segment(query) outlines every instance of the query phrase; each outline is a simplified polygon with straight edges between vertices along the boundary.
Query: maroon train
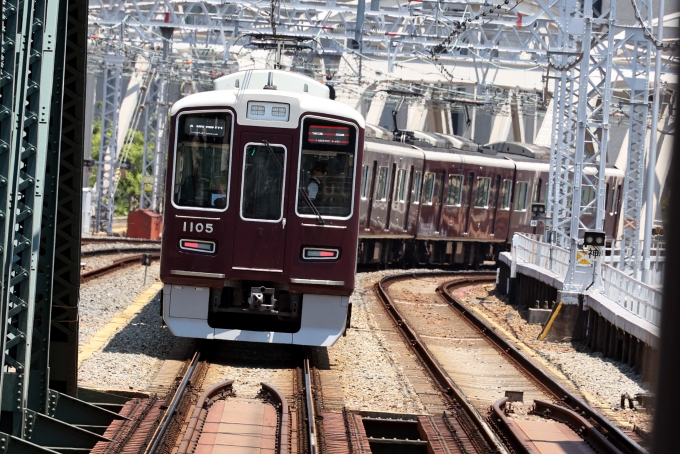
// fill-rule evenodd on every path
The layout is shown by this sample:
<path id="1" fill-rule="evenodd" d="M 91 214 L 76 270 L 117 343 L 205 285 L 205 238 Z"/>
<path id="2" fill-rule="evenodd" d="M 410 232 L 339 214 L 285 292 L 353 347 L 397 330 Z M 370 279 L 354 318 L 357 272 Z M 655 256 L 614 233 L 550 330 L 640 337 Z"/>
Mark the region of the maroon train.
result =
<path id="1" fill-rule="evenodd" d="M 506 250 L 514 232 L 537 233 L 542 232 L 542 225 L 532 226 L 532 203 L 545 203 L 549 170 L 549 149 L 527 144 L 504 142 L 482 147 L 475 151 L 431 146 L 420 140 L 417 146 L 366 138 L 362 170 L 358 262 L 362 264 L 374 263 L 413 266 L 424 264 L 474 266 L 495 261 L 499 252 Z M 609 238 L 616 237 L 623 171 L 609 167 L 606 171 L 607 186 L 605 230 Z M 582 206 L 594 200 L 595 192 L 588 187 L 582 191 Z M 429 143 L 438 145 L 450 136 L 431 134 L 434 138 Z"/>
<path id="2" fill-rule="evenodd" d="M 260 70 L 236 73 L 216 80 L 217 90 L 191 95 L 173 104 L 161 257 L 161 278 L 164 284 L 162 309 L 164 321 L 176 336 L 197 338 L 310 345 L 332 345 L 347 327 L 350 296 L 354 288 L 359 200 L 357 167 L 363 158 L 364 118 L 353 109 L 329 98 L 329 87 L 306 77 L 288 72 Z"/>

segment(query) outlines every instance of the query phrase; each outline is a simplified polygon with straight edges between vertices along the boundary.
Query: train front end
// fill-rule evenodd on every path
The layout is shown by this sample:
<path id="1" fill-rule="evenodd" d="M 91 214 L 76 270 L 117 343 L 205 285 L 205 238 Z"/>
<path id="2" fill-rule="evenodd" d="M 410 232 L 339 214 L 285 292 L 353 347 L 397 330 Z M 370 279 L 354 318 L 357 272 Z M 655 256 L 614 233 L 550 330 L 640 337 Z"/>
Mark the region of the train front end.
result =
<path id="1" fill-rule="evenodd" d="M 291 73 L 265 70 L 237 73 L 218 80 L 217 86 L 225 89 L 188 96 L 174 105 L 172 111 L 161 265 L 164 321 L 175 335 L 183 337 L 323 346 L 330 346 L 344 333 L 350 314 L 349 298 L 353 290 L 358 232 L 357 166 L 361 164 L 364 132 L 363 117 L 351 107 L 328 99 L 328 88 L 312 79 Z"/>

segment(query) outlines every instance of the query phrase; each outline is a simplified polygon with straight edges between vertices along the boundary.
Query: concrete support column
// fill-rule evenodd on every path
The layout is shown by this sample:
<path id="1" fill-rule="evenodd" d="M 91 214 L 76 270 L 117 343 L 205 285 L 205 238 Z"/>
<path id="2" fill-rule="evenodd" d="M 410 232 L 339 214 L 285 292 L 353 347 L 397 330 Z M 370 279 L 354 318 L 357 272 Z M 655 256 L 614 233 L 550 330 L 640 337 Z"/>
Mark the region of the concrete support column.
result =
<path id="1" fill-rule="evenodd" d="M 442 128 L 441 132 L 445 134 L 453 134 L 454 129 L 452 123 L 450 106 L 448 104 L 442 106 L 440 110 L 441 124 L 441 129 Z"/>
<path id="2" fill-rule="evenodd" d="M 552 142 L 552 138 L 555 133 L 552 126 L 553 122 L 554 100 L 555 99 L 551 99 L 547 108 L 545 116 L 538 131 L 535 131 L 535 135 L 534 144 L 547 147 L 551 147 Z"/>
<path id="3" fill-rule="evenodd" d="M 382 116 L 383 111 L 385 107 L 387 96 L 383 93 L 376 93 L 372 100 L 367 113 L 366 118 L 366 123 L 376 125 L 378 125 Z"/>
<path id="4" fill-rule="evenodd" d="M 513 141 L 526 142 L 525 126 L 524 123 L 525 119 L 524 115 L 524 111 L 518 92 L 513 92 L 514 96 L 511 97 L 511 120 L 513 135 Z"/>
<path id="5" fill-rule="evenodd" d="M 438 122 L 437 116 L 440 115 L 440 108 L 437 106 L 430 106 L 427 110 L 425 117 L 425 127 L 426 125 L 425 132 L 440 132 L 442 131 L 437 127 L 440 122 Z"/>
<path id="6" fill-rule="evenodd" d="M 502 106 L 500 112 L 494 117 L 492 129 L 489 141 L 490 143 L 502 141 L 506 141 L 510 132 L 511 120 L 511 100 L 513 96 L 511 90 L 508 102 Z"/>
<path id="7" fill-rule="evenodd" d="M 407 124 L 406 129 L 411 130 L 422 131 L 424 128 L 430 104 L 428 100 L 431 96 L 431 91 L 427 90 L 426 95 L 409 106 L 407 116 Z"/>

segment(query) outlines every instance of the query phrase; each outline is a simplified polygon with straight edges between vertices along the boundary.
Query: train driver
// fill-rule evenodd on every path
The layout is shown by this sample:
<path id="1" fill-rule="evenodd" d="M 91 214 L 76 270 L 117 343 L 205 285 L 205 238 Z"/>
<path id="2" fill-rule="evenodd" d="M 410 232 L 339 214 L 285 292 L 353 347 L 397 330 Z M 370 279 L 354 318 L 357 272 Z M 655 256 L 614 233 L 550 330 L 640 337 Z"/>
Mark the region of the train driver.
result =
<path id="1" fill-rule="evenodd" d="M 317 161 L 314 164 L 312 174 L 310 177 L 309 182 L 307 188 L 307 192 L 310 200 L 314 201 L 318 204 L 322 201 L 323 191 L 323 185 L 322 181 L 326 175 L 327 164 L 323 162 Z"/>

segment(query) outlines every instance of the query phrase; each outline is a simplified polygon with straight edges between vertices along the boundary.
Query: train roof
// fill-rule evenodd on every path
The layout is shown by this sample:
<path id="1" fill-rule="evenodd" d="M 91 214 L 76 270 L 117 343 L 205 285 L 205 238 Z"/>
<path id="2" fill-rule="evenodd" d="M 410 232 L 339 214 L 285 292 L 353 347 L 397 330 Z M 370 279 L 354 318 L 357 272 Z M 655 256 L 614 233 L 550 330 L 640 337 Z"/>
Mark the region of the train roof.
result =
<path id="1" fill-rule="evenodd" d="M 524 155 L 515 155 L 504 153 L 489 155 L 478 152 L 468 152 L 457 149 L 444 149 L 429 147 L 424 147 L 397 142 L 366 138 L 365 145 L 367 150 L 394 154 L 396 153 L 415 158 L 424 158 L 428 160 L 436 160 L 444 162 L 449 162 L 495 166 L 501 168 L 515 168 L 519 170 L 524 170 L 549 173 L 550 163 L 548 159 L 539 159 Z M 604 175 L 623 177 L 625 172 L 615 167 L 608 165 Z M 595 175 L 597 171 L 596 166 L 587 166 L 582 170 L 585 175 Z"/>
<path id="2" fill-rule="evenodd" d="M 277 91 L 283 91 L 302 94 L 306 93 L 313 96 L 329 99 L 330 91 L 328 86 L 309 77 L 302 74 L 287 71 L 266 69 L 261 69 L 257 70 L 251 70 L 241 71 L 218 78 L 213 81 L 215 91 L 216 90 L 247 89 L 263 89 L 270 84 L 276 86 Z"/>
<path id="3" fill-rule="evenodd" d="M 499 153 L 504 153 L 514 155 L 526 156 L 535 159 L 549 159 L 550 154 L 550 150 L 549 148 L 533 144 L 520 142 L 506 141 L 502 142 L 491 143 L 481 146 L 484 148 L 489 148 Z"/>
<path id="4" fill-rule="evenodd" d="M 432 150 L 423 150 L 426 158 L 428 160 L 469 164 L 493 166 L 500 168 L 515 168 L 515 162 L 509 159 L 499 159 L 495 157 L 486 156 L 478 153 L 471 153 L 457 152 L 455 153 Z"/>
<path id="5" fill-rule="evenodd" d="M 365 138 L 373 138 L 385 140 L 391 140 L 393 137 L 393 132 L 381 126 L 372 124 L 366 123 L 365 130 Z"/>
<path id="6" fill-rule="evenodd" d="M 453 148 L 458 149 L 465 151 L 470 151 L 474 152 L 480 147 L 477 143 L 467 138 L 461 136 L 445 134 L 441 133 L 433 133 L 440 137 L 441 137 L 450 143 Z"/>
<path id="7" fill-rule="evenodd" d="M 398 153 L 398 154 L 410 157 L 412 158 L 423 159 L 424 157 L 423 151 L 419 148 L 408 145 L 403 145 L 396 142 L 389 142 L 372 139 L 365 139 L 365 149 L 369 151 L 394 154 Z"/>
<path id="8" fill-rule="evenodd" d="M 275 128 L 297 129 L 300 117 L 306 114 L 320 114 L 344 117 L 355 121 L 361 128 L 365 128 L 365 122 L 363 117 L 359 112 L 343 103 L 304 93 L 298 93 L 268 89 L 234 89 L 203 92 L 187 96 L 178 101 L 172 106 L 171 115 L 176 115 L 181 109 L 208 107 L 231 107 L 236 110 L 238 123 L 242 125 L 267 126 Z M 248 118 L 247 111 L 249 102 L 274 103 L 289 104 L 289 119 L 285 121 L 272 119 L 266 120 Z"/>

